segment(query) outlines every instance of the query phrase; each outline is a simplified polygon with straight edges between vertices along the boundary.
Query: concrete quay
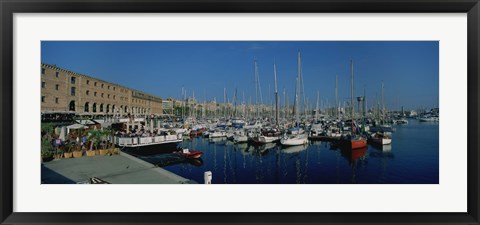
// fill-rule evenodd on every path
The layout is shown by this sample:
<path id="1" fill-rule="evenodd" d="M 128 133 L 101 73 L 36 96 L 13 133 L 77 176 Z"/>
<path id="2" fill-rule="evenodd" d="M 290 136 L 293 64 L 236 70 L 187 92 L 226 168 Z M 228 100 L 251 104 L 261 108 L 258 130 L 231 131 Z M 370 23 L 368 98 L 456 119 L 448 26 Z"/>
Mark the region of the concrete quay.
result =
<path id="1" fill-rule="evenodd" d="M 184 178 L 166 170 L 122 152 L 118 155 L 106 156 L 99 156 L 63 159 L 42 163 L 41 174 L 41 184 L 65 184 L 86 183 L 90 178 L 95 177 L 99 178 L 112 184 L 191 184 L 197 182 Z"/>

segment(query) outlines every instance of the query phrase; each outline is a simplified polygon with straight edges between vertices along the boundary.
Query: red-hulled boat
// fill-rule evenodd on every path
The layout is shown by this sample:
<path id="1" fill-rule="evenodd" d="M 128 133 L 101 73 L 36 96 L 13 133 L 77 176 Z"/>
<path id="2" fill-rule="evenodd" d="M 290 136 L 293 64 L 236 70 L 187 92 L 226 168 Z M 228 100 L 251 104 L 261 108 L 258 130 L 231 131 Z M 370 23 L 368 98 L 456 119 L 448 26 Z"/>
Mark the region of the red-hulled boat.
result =
<path id="1" fill-rule="evenodd" d="M 351 141 L 350 139 L 350 144 L 351 144 L 350 148 L 352 149 L 356 149 L 363 148 L 367 146 L 367 140 L 364 139 L 360 139 L 356 140 L 352 139 Z"/>
<path id="2" fill-rule="evenodd" d="M 356 149 L 363 148 L 367 147 L 367 140 L 363 138 L 360 136 L 351 136 L 349 135 L 345 137 L 342 137 L 339 141 L 340 146 L 347 149 Z"/>
<path id="3" fill-rule="evenodd" d="M 197 151 L 186 149 L 182 149 L 179 151 L 175 152 L 175 153 L 180 155 L 186 158 L 200 158 L 203 154 L 203 152 Z"/>
<path id="4" fill-rule="evenodd" d="M 346 147 L 352 149 L 356 149 L 363 148 L 367 146 L 367 140 L 361 136 L 359 135 L 355 135 L 357 132 L 357 127 L 354 120 L 354 80 L 353 75 L 354 77 L 353 70 L 353 63 L 351 60 L 351 127 L 351 135 L 344 137 L 341 141 L 344 147 Z"/>
<path id="5" fill-rule="evenodd" d="M 202 135 L 202 133 L 207 129 L 201 128 L 200 129 L 192 130 L 190 132 L 190 136 L 198 136 Z"/>

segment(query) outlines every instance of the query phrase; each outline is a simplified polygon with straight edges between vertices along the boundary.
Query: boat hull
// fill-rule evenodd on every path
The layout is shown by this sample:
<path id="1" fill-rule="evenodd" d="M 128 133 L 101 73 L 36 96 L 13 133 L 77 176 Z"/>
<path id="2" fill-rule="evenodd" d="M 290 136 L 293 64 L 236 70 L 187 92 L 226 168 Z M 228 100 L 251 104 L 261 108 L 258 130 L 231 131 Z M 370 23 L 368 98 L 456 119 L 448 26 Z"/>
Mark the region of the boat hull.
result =
<path id="1" fill-rule="evenodd" d="M 271 137 L 265 136 L 260 136 L 258 137 L 252 139 L 252 140 L 254 144 L 263 144 L 276 142 L 280 140 L 280 137 L 272 136 Z"/>
<path id="2" fill-rule="evenodd" d="M 372 138 L 371 140 L 372 144 L 383 145 L 387 145 L 391 144 L 392 140 L 393 139 L 387 138 Z"/>
<path id="3" fill-rule="evenodd" d="M 351 149 L 358 149 L 363 148 L 367 146 L 367 140 L 350 140 L 350 145 Z"/>
<path id="4" fill-rule="evenodd" d="M 291 138 L 287 139 L 283 138 L 280 140 L 280 143 L 285 146 L 292 146 L 303 145 L 308 143 L 308 138 L 304 137 L 306 138 Z"/>
<path id="5" fill-rule="evenodd" d="M 177 150 L 177 147 L 180 142 L 181 144 L 181 140 L 177 140 L 172 142 L 159 144 L 144 145 L 140 145 L 136 146 L 135 145 L 127 146 L 119 146 L 123 151 L 130 152 L 141 155 L 148 155 L 162 153 L 167 153 L 172 152 Z"/>
<path id="6" fill-rule="evenodd" d="M 187 153 L 178 152 L 176 153 L 185 158 L 190 158 L 194 159 L 199 158 L 203 155 L 203 152 L 197 151 L 190 151 Z"/>
<path id="7" fill-rule="evenodd" d="M 355 149 L 366 148 L 367 146 L 367 140 L 362 139 L 356 140 L 348 140 L 342 139 L 344 140 L 339 140 L 338 144 L 340 144 L 340 146 L 339 147 L 347 149 Z"/>
<path id="8" fill-rule="evenodd" d="M 233 136 L 233 141 L 237 143 L 241 143 L 248 142 L 248 137 L 246 136 Z"/>

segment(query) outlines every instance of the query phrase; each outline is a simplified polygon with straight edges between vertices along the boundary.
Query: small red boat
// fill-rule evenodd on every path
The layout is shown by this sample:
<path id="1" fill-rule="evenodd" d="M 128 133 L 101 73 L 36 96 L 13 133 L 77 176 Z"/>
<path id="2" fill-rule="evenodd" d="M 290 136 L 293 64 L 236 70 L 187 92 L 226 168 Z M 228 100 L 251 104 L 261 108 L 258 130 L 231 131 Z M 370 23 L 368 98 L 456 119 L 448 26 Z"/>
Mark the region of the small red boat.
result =
<path id="1" fill-rule="evenodd" d="M 363 148 L 367 146 L 367 140 L 362 138 L 343 137 L 339 142 L 342 147 L 349 149 L 356 149 Z"/>
<path id="2" fill-rule="evenodd" d="M 367 140 L 363 139 L 359 139 L 357 140 L 350 140 L 351 144 L 351 149 L 356 149 L 363 148 L 367 146 Z"/>
<path id="3" fill-rule="evenodd" d="M 175 152 L 175 153 L 180 155 L 186 158 L 200 158 L 203 154 L 203 152 L 197 151 L 186 149 L 182 149 L 179 151 Z"/>
<path id="4" fill-rule="evenodd" d="M 202 128 L 195 130 L 191 130 L 190 135 L 191 136 L 198 136 L 202 135 L 202 133 L 207 129 Z"/>

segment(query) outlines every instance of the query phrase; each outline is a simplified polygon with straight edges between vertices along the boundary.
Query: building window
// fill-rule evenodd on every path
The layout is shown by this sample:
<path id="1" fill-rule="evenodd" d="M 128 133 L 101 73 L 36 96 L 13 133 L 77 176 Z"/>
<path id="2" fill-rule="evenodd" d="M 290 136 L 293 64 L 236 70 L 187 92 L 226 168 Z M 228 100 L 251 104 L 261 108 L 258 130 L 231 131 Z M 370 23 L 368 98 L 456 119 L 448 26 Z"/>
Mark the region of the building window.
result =
<path id="1" fill-rule="evenodd" d="M 89 102 L 86 102 L 84 106 L 84 112 L 89 112 Z"/>
<path id="2" fill-rule="evenodd" d="M 104 84 L 101 84 L 101 88 L 104 88 Z"/>
<path id="3" fill-rule="evenodd" d="M 71 84 L 75 84 L 76 77 L 75 79 L 75 77 L 71 77 Z"/>
<path id="4" fill-rule="evenodd" d="M 55 87 L 56 90 L 59 90 L 59 84 L 56 84 Z"/>
<path id="5" fill-rule="evenodd" d="M 92 112 L 96 112 L 96 105 L 98 104 L 94 103 L 93 105 Z"/>
<path id="6" fill-rule="evenodd" d="M 108 90 L 110 90 L 110 86 L 108 86 Z"/>
<path id="7" fill-rule="evenodd" d="M 86 84 L 89 85 L 89 80 L 86 80 Z"/>
<path id="8" fill-rule="evenodd" d="M 58 79 L 59 76 L 59 72 L 56 72 L 55 75 Z"/>
<path id="9" fill-rule="evenodd" d="M 71 101 L 69 104 L 69 110 L 71 111 L 75 111 L 75 101 Z"/>
<path id="10" fill-rule="evenodd" d="M 101 93 L 101 97 L 103 98 L 104 97 L 104 93 Z"/>
<path id="11" fill-rule="evenodd" d="M 115 89 L 117 88 L 113 87 L 113 91 L 115 91 Z"/>
<path id="12" fill-rule="evenodd" d="M 94 82 L 94 86 L 97 86 L 97 82 Z"/>
<path id="13" fill-rule="evenodd" d="M 108 100 L 110 98 L 110 94 L 108 94 L 107 96 Z"/>
<path id="14" fill-rule="evenodd" d="M 97 96 L 97 92 L 94 92 L 94 96 Z"/>
<path id="15" fill-rule="evenodd" d="M 55 98 L 55 103 L 58 104 L 59 98 Z"/>
<path id="16" fill-rule="evenodd" d="M 103 112 L 103 104 L 100 104 L 100 110 L 98 111 Z"/>
<path id="17" fill-rule="evenodd" d="M 42 82 L 41 85 L 42 88 L 45 88 L 45 84 L 46 86 L 45 82 Z"/>
<path id="18" fill-rule="evenodd" d="M 113 95 L 113 99 L 115 99 L 115 95 Z"/>
<path id="19" fill-rule="evenodd" d="M 89 90 L 87 90 L 86 93 L 86 95 L 89 95 Z"/>
<path id="20" fill-rule="evenodd" d="M 74 96 L 75 96 L 75 87 L 71 87 L 71 95 Z"/>
<path id="21" fill-rule="evenodd" d="M 45 74 L 45 68 L 43 68 L 42 67 L 41 72 L 42 75 Z"/>
<path id="22" fill-rule="evenodd" d="M 45 96 L 41 96 L 41 102 L 45 102 Z"/>

